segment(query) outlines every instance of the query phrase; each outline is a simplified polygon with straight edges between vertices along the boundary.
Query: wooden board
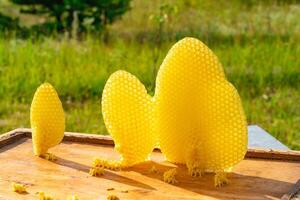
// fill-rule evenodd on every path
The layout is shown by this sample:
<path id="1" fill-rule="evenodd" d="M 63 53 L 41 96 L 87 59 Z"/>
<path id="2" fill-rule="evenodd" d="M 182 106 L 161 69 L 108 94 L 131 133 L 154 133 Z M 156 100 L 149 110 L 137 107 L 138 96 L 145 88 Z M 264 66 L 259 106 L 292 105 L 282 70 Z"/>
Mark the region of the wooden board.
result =
<path id="1" fill-rule="evenodd" d="M 58 159 L 54 163 L 32 155 L 31 133 L 29 129 L 18 129 L 0 137 L 0 200 L 39 199 L 35 192 L 42 191 L 51 195 L 58 199 L 65 199 L 72 194 L 76 194 L 80 200 L 106 199 L 108 194 L 116 194 L 121 200 L 126 199 L 194 199 L 278 199 L 282 198 L 289 199 L 295 197 L 300 188 L 294 186 L 300 177 L 300 153 L 295 151 L 281 152 L 271 150 L 255 149 L 249 150 L 245 159 L 235 167 L 229 176 L 231 183 L 227 186 L 218 189 L 213 186 L 213 174 L 206 174 L 200 178 L 193 178 L 189 176 L 184 166 L 177 166 L 179 173 L 177 177 L 179 184 L 172 185 L 162 182 L 162 173 L 175 165 L 164 161 L 163 157 L 158 149 L 152 153 L 152 160 L 129 169 L 116 172 L 112 171 L 106 171 L 103 177 L 91 177 L 88 173 L 93 158 L 97 156 L 108 158 L 118 158 L 118 153 L 113 150 L 113 142 L 108 136 L 101 136 L 71 133 L 66 133 L 63 143 L 51 149 Z M 28 194 L 19 194 L 12 192 L 10 183 L 14 181 L 27 185 Z M 154 165 L 160 172 L 156 174 L 148 171 Z M 109 188 L 115 188 L 108 192 Z"/>

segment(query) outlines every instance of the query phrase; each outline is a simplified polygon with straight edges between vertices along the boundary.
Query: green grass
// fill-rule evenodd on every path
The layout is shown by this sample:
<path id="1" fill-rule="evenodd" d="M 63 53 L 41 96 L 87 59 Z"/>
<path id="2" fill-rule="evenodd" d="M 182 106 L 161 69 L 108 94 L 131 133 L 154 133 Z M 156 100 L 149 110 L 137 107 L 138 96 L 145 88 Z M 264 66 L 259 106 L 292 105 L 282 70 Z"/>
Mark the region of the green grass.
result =
<path id="1" fill-rule="evenodd" d="M 34 38 L 26 40 L 0 37 L 0 133 L 19 127 L 29 127 L 29 110 L 32 97 L 36 88 L 45 81 L 52 83 L 59 93 L 63 103 L 67 118 L 67 131 L 87 132 L 101 134 L 106 133 L 101 114 L 100 100 L 103 87 L 109 75 L 119 69 L 124 69 L 136 75 L 146 86 L 150 94 L 153 94 L 154 81 L 153 67 L 159 67 L 169 48 L 179 39 L 185 36 L 194 36 L 202 40 L 216 53 L 223 65 L 228 78 L 237 88 L 241 96 L 249 124 L 258 124 L 284 143 L 295 149 L 300 149 L 300 52 L 299 23 L 296 23 L 300 16 L 300 6 L 295 4 L 261 4 L 245 5 L 236 0 L 231 5 L 225 1 L 215 5 L 209 1 L 198 1 L 187 0 L 177 5 L 179 12 L 171 18 L 164 28 L 163 43 L 159 49 L 155 42 L 156 28 L 148 19 L 149 15 L 157 11 L 158 1 L 148 6 L 139 0 L 135 0 L 131 11 L 121 20 L 109 28 L 110 32 L 109 42 L 105 44 L 99 39 L 91 37 L 79 42 L 70 41 L 63 38 Z M 158 62 L 154 61 L 158 54 Z"/>

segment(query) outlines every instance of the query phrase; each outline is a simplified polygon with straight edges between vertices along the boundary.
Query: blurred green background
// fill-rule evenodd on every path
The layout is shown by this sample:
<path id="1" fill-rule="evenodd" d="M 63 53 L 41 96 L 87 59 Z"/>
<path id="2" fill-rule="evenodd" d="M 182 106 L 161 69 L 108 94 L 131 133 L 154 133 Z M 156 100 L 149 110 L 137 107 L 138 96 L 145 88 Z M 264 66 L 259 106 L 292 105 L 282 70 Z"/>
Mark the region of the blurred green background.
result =
<path id="1" fill-rule="evenodd" d="M 54 85 L 60 95 L 66 114 L 66 131 L 106 134 L 106 130 L 102 119 L 100 102 L 102 90 L 109 75 L 119 69 L 124 69 L 136 75 L 146 86 L 151 95 L 154 91 L 154 83 L 157 69 L 171 46 L 180 39 L 187 36 L 197 37 L 210 47 L 218 56 L 225 69 L 228 79 L 233 83 L 240 93 L 249 124 L 258 124 L 292 149 L 300 149 L 300 6 L 299 1 L 244 0 L 185 0 L 179 1 L 163 0 L 142 1 L 144 0 L 120 1 L 113 0 L 99 1 L 87 0 L 88 4 L 73 0 L 55 0 L 57 5 L 53 12 L 42 4 L 36 5 L 36 2 L 50 2 L 46 0 L 0 0 L 0 134 L 18 127 L 29 127 L 29 108 L 35 89 L 42 83 L 46 81 Z M 59 11 L 59 20 L 55 20 L 55 13 Z M 100 6 L 94 2 L 103 2 Z"/>

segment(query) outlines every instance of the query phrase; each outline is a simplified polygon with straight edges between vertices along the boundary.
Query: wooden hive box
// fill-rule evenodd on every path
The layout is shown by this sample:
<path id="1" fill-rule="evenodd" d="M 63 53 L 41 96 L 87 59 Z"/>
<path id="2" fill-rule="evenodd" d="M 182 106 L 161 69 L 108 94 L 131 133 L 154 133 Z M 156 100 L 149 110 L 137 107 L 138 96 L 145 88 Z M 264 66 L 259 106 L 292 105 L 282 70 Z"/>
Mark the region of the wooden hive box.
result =
<path id="1" fill-rule="evenodd" d="M 235 167 L 229 176 L 231 183 L 225 187 L 219 188 L 213 187 L 213 174 L 206 174 L 200 178 L 193 178 L 189 176 L 184 166 L 178 166 L 179 172 L 177 177 L 178 183 L 173 186 L 162 181 L 162 173 L 175 165 L 164 161 L 162 154 L 157 149 L 153 152 L 151 161 L 139 165 L 122 171 L 106 171 L 102 177 L 93 177 L 88 174 L 92 161 L 94 157 L 118 158 L 118 153 L 113 150 L 113 142 L 110 137 L 106 136 L 76 133 L 65 133 L 64 141 L 59 145 L 49 150 L 57 156 L 57 160 L 53 162 L 34 156 L 32 152 L 31 135 L 31 129 L 18 129 L 0 136 L 0 200 L 38 199 L 37 192 L 42 191 L 58 199 L 67 199 L 68 195 L 76 194 L 80 200 L 106 199 L 108 194 L 114 194 L 122 200 L 144 199 L 142 200 L 153 199 L 159 200 L 166 199 L 178 199 L 182 200 L 199 199 L 296 199 L 299 192 L 300 182 L 296 183 L 300 177 L 300 153 L 295 151 L 278 151 L 258 149 L 249 149 L 244 160 Z M 12 181 L 27 185 L 28 194 L 18 194 L 12 191 L 11 185 Z M 149 171 L 152 166 L 156 167 L 158 174 Z"/>

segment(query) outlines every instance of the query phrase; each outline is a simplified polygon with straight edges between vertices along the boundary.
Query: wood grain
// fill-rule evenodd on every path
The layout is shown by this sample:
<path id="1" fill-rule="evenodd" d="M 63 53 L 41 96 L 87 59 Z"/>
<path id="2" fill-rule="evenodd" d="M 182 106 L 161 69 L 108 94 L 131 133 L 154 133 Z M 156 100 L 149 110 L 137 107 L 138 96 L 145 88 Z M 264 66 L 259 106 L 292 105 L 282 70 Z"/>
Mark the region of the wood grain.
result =
<path id="1" fill-rule="evenodd" d="M 36 192 L 43 191 L 52 195 L 57 199 L 65 199 L 72 194 L 76 194 L 81 200 L 106 199 L 107 194 L 116 194 L 121 200 L 126 199 L 164 199 L 168 200 L 175 199 L 278 199 L 285 197 L 295 197 L 295 195 L 291 195 L 291 190 L 300 177 L 300 162 L 296 161 L 291 161 L 290 158 L 294 159 L 298 159 L 299 154 L 296 152 L 280 152 L 280 155 L 289 155 L 276 160 L 264 158 L 247 158 L 237 165 L 229 175 L 231 184 L 222 188 L 215 188 L 213 185 L 213 174 L 206 174 L 200 178 L 193 178 L 188 175 L 185 167 L 180 165 L 176 165 L 166 162 L 160 152 L 156 151 L 152 153 L 152 160 L 128 169 L 116 172 L 107 170 L 104 176 L 100 177 L 90 177 L 88 173 L 93 157 L 98 156 L 106 158 L 115 159 L 119 158 L 118 154 L 112 149 L 113 141 L 107 136 L 90 135 L 71 133 L 66 133 L 63 143 L 51 149 L 51 152 L 55 154 L 58 158 L 54 163 L 32 155 L 32 146 L 30 136 L 30 129 L 20 129 L 0 137 L 0 176 L 0 199 L 10 200 L 27 199 L 37 199 Z M 178 174 L 177 179 L 179 183 L 175 185 L 171 185 L 163 182 L 162 177 L 163 172 L 173 167 L 178 167 Z M 27 185 L 28 193 L 24 195 L 18 194 L 11 191 L 10 184 L 13 181 Z M 253 150 L 249 157 L 264 154 L 277 154 L 273 151 L 268 153 L 266 150 Z M 158 169 L 159 173 L 152 173 L 148 171 L 153 165 Z M 109 188 L 114 188 L 114 190 L 108 191 Z"/>

